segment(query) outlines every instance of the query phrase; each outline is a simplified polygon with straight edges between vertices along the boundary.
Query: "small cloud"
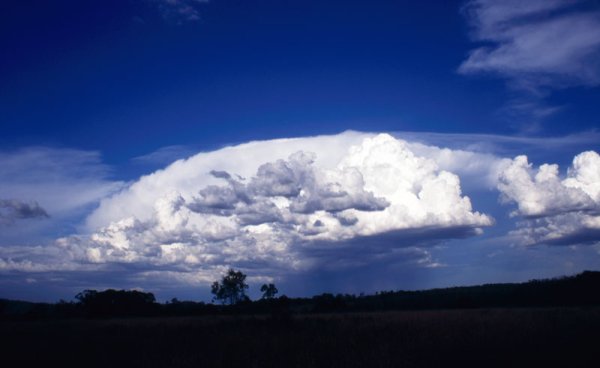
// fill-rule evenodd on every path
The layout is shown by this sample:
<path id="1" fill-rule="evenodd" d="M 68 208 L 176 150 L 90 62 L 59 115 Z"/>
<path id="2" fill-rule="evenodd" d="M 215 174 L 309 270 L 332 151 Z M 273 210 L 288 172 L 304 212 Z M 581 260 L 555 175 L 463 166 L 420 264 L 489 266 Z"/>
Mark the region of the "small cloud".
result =
<path id="1" fill-rule="evenodd" d="M 13 199 L 9 200 L 5 199 L 0 199 L 0 225 L 5 224 L 11 224 L 16 220 L 38 218 L 48 218 L 49 216 L 46 211 L 38 203 L 34 201 L 28 203 Z"/>
<path id="2" fill-rule="evenodd" d="M 154 5 L 157 6 L 163 18 L 167 20 L 176 22 L 177 24 L 181 24 L 184 22 L 192 22 L 200 20 L 200 15 L 199 6 L 208 3 L 210 0 L 145 0 Z"/>

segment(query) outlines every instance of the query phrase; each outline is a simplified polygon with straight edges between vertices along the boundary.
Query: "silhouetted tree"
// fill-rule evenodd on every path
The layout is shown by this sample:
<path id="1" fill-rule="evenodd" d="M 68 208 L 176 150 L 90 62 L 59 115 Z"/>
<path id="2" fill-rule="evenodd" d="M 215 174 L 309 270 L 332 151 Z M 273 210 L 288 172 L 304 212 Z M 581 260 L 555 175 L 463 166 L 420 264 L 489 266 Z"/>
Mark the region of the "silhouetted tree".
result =
<path id="1" fill-rule="evenodd" d="M 271 299 L 275 297 L 275 296 L 278 292 L 278 290 L 273 283 L 268 283 L 270 284 L 263 284 L 259 290 L 263 293 L 262 298 L 263 299 Z"/>
<path id="2" fill-rule="evenodd" d="M 108 289 L 104 291 L 85 290 L 75 296 L 83 310 L 90 316 L 94 316 L 139 315 L 149 315 L 155 312 L 157 305 L 153 294 L 134 290 L 118 290 Z"/>
<path id="3" fill-rule="evenodd" d="M 214 296 L 213 300 L 219 300 L 223 304 L 234 305 L 249 298 L 244 294 L 248 286 L 245 282 L 247 276 L 240 271 L 234 271 L 233 269 L 229 269 L 226 275 L 222 277 L 221 282 L 216 281 L 212 284 L 211 291 Z"/>
<path id="4" fill-rule="evenodd" d="M 91 290 L 87 289 L 77 294 L 74 298 L 78 300 L 78 302 L 84 305 L 88 304 L 97 297 L 98 292 L 95 290 Z"/>

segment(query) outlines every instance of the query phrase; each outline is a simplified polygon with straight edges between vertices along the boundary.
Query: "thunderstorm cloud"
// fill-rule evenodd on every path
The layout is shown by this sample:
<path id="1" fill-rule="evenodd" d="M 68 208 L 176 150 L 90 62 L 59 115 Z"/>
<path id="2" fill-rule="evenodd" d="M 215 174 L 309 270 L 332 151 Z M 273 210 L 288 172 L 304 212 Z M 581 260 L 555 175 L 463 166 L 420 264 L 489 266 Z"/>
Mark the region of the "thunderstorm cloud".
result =
<path id="1" fill-rule="evenodd" d="M 269 280 L 314 270 L 341 269 L 391 261 L 413 267 L 444 267 L 430 251 L 439 244 L 452 240 L 479 236 L 497 222 L 492 216 L 477 210 L 478 206 L 463 191 L 463 184 L 514 208 L 510 215 L 518 221 L 506 237 L 522 244 L 582 244 L 596 241 L 600 227 L 600 156 L 592 150 L 576 155 L 570 168 L 562 175 L 557 165 L 544 164 L 535 169 L 523 155 L 510 159 L 491 153 L 440 147 L 383 134 L 346 132 L 337 135 L 252 142 L 192 155 L 127 184 L 107 181 L 92 167 L 92 173 L 78 179 L 111 189 L 87 215 L 79 231 L 54 239 L 45 246 L 0 246 L 0 271 L 5 272 L 109 272 L 133 280 L 169 280 L 185 284 L 208 283 L 230 266 L 245 270 L 253 280 Z M 44 216 L 43 209 L 32 202 L 26 208 L 4 200 L 3 206 L 16 213 Z"/>

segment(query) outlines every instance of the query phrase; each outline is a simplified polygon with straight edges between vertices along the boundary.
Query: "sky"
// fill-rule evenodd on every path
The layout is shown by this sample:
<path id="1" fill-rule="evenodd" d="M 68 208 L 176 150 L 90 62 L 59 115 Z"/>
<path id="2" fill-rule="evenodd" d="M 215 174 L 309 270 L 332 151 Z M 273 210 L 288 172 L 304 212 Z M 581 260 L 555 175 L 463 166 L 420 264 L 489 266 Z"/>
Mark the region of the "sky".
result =
<path id="1" fill-rule="evenodd" d="M 5 0 L 0 7 L 0 298 L 46 301 L 70 300 L 83 289 L 135 289 L 153 292 L 161 302 L 173 298 L 210 301 L 210 284 L 231 268 L 247 273 L 251 297 L 258 297 L 261 283 L 272 282 L 287 296 L 309 296 L 325 292 L 354 293 L 522 281 L 600 270 L 600 2 L 596 0 L 337 1 L 213 0 Z"/>

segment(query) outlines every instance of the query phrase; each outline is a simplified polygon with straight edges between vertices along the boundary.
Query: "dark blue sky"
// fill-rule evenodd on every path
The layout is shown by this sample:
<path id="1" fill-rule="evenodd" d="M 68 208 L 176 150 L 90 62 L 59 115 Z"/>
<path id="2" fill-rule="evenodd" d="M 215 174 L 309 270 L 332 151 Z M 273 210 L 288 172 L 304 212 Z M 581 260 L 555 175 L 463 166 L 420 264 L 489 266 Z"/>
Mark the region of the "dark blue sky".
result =
<path id="1" fill-rule="evenodd" d="M 3 132 L 0 143 L 5 147 L 35 144 L 65 146 L 101 150 L 109 162 L 118 163 L 167 145 L 192 144 L 207 148 L 226 143 L 286 136 L 302 136 L 347 130 L 392 131 L 405 130 L 511 134 L 520 133 L 520 120 L 527 124 L 532 117 L 521 115 L 511 121 L 502 108 L 518 93 L 506 88 L 502 78 L 463 76 L 456 70 L 473 47 L 459 1 L 420 2 L 404 1 L 376 1 L 368 4 L 363 1 L 242 1 L 220 0 L 198 5 L 200 21 L 163 18 L 152 0 L 54 1 L 3 1 L 0 18 L 0 81 L 0 120 Z M 599 91 L 572 87 L 568 92 L 551 95 L 546 103 L 563 107 L 560 112 L 545 120 L 538 133 L 547 136 L 587 130 L 597 126 L 596 109 Z"/>
<path id="2" fill-rule="evenodd" d="M 600 61 L 600 1 L 480 0 L 461 1 L 213 0 L 4 0 L 0 2 L 0 277 L 9 297 L 44 299 L 66 296 L 82 287 L 142 287 L 158 289 L 172 284 L 183 295 L 194 295 L 186 285 L 205 282 L 203 273 L 227 266 L 242 267 L 258 280 L 266 274 L 255 271 L 258 264 L 274 272 L 272 276 L 300 296 L 328 288 L 358 292 L 394 287 L 415 288 L 545 277 L 600 266 L 598 230 L 592 224 L 558 240 L 573 247 L 551 247 L 554 237 L 532 237 L 530 229 L 547 230 L 558 224 L 600 220 L 580 211 L 581 202 L 600 210 L 600 179 L 594 179 L 596 155 L 581 156 L 581 165 L 567 170 L 574 156 L 584 151 L 599 151 Z M 384 264 L 373 261 L 356 266 L 354 280 L 367 277 L 353 289 L 343 282 L 347 269 L 319 269 L 318 273 L 283 274 L 271 258 L 236 263 L 227 259 L 204 268 L 163 261 L 132 258 L 97 253 L 97 240 L 78 241 L 132 215 L 148 226 L 143 214 L 154 211 L 169 188 L 179 191 L 195 216 L 202 206 L 190 203 L 215 179 L 193 170 L 223 170 L 252 178 L 260 164 L 289 156 L 286 148 L 267 141 L 243 156 L 224 156 L 218 149 L 255 140 L 330 135 L 331 153 L 310 139 L 298 144 L 299 149 L 343 160 L 343 147 L 364 144 L 352 133 L 338 135 L 344 131 L 383 132 L 408 141 L 411 154 L 433 160 L 439 169 L 458 174 L 464 195 L 470 195 L 474 210 L 452 215 L 454 228 L 441 238 L 437 231 L 450 227 L 439 218 L 430 223 L 415 221 L 396 239 L 406 247 Z M 526 171 L 507 170 L 508 161 L 521 153 L 529 156 L 531 179 L 541 163 L 557 163 L 559 180 L 587 171 L 592 176 L 576 177 L 584 197 L 573 197 L 570 184 L 535 184 L 527 190 L 517 185 Z M 56 243 L 69 250 L 70 264 L 34 263 L 45 257 L 57 257 Z M 202 152 L 209 153 L 180 167 L 166 168 L 171 162 Z M 449 149 L 446 153 L 418 146 L 416 142 Z M 294 256 L 314 261 L 313 254 L 304 249 Z M 469 218 L 475 210 L 495 220 Z M 565 238 L 591 238 L 584 246 Z M 534 244 L 531 252 L 512 244 Z M 533 203 L 523 194 L 539 191 Z M 214 157 L 216 167 L 208 165 L 202 157 Z M 349 212 L 367 205 L 352 202 Z M 396 272 L 398 285 L 385 275 Z M 275 150 L 268 158 L 260 146 Z M 356 252 L 363 260 L 375 254 Z M 358 165 L 360 172 L 367 178 L 367 167 Z M 337 209 L 325 214 L 338 217 Z M 232 214 L 230 221 L 244 221 Z"/>

